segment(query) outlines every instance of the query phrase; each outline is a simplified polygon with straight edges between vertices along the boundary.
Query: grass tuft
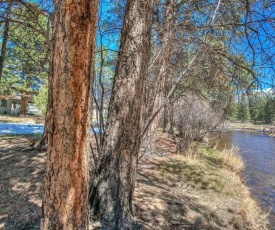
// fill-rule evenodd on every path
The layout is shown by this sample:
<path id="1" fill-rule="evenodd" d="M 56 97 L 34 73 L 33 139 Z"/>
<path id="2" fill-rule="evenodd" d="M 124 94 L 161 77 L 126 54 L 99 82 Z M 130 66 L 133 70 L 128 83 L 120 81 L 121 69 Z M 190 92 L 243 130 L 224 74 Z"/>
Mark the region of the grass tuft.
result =
<path id="1" fill-rule="evenodd" d="M 257 230 L 259 229 L 264 230 L 268 230 L 268 217 L 269 213 L 264 213 L 260 208 L 256 201 L 254 200 L 250 197 L 245 197 L 247 198 L 243 199 L 240 207 L 239 212 L 247 222 L 247 224 L 246 229 Z"/>
<path id="2" fill-rule="evenodd" d="M 240 156 L 239 152 L 239 148 L 236 146 L 232 146 L 231 148 L 227 148 L 222 151 L 221 154 L 221 158 L 224 163 L 224 166 L 235 173 L 239 174 L 244 170 L 244 166 L 245 166 L 243 158 Z"/>

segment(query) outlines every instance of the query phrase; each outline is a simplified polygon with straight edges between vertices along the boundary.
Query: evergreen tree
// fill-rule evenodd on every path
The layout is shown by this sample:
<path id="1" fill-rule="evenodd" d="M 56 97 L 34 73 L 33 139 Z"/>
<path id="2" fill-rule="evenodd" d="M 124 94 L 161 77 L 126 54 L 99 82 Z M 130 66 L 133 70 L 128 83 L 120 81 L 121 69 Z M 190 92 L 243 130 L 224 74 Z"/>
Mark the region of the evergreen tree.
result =
<path id="1" fill-rule="evenodd" d="M 229 108 L 229 115 L 228 115 L 230 120 L 235 121 L 238 119 L 238 104 L 234 103 L 232 103 Z"/>
<path id="2" fill-rule="evenodd" d="M 44 86 L 41 86 L 39 90 L 37 95 L 35 95 L 33 99 L 34 99 L 34 104 L 39 108 L 43 115 L 47 114 L 46 113 L 47 106 L 48 94 L 48 87 L 45 86 L 47 85 L 42 85 Z"/>
<path id="3" fill-rule="evenodd" d="M 56 229 L 69 230 L 73 229 L 80 230 L 85 230 L 89 228 L 88 194 L 89 176 L 89 153 L 88 149 L 89 129 L 89 120 L 91 87 L 93 68 L 93 63 L 95 50 L 96 28 L 98 8 L 98 0 L 93 0 L 73 1 L 57 0 L 55 3 L 55 11 L 53 37 L 53 60 L 52 65 L 53 73 L 52 80 L 48 85 L 53 88 L 49 92 L 52 102 L 47 112 L 49 116 L 48 126 L 50 131 L 47 133 L 49 138 L 45 180 L 44 189 L 44 196 L 42 208 L 41 230 L 47 230 Z"/>
<path id="4" fill-rule="evenodd" d="M 39 9 L 39 7 L 33 3 L 28 5 L 30 8 L 26 8 L 20 4 L 13 7 L 10 18 L 9 31 L 10 31 L 7 49 L 7 53 L 6 53 L 0 90 L 0 94 L 4 94 L 21 93 L 21 107 L 20 116 L 26 116 L 26 107 L 31 94 L 34 94 L 39 89 L 40 85 L 46 82 L 48 67 L 48 48 L 45 36 L 35 28 L 38 28 L 47 32 L 47 18 L 40 14 L 36 15 L 29 9 Z"/>
<path id="5" fill-rule="evenodd" d="M 271 96 L 268 96 L 266 100 L 265 111 L 265 121 L 267 122 L 271 122 L 272 124 L 275 120 L 275 98 Z"/>
<path id="6" fill-rule="evenodd" d="M 246 96 L 243 94 L 242 93 L 241 100 L 241 101 L 238 106 L 238 119 L 242 121 L 242 122 L 249 121 L 250 119 L 250 115 L 249 104 L 248 104 Z"/>

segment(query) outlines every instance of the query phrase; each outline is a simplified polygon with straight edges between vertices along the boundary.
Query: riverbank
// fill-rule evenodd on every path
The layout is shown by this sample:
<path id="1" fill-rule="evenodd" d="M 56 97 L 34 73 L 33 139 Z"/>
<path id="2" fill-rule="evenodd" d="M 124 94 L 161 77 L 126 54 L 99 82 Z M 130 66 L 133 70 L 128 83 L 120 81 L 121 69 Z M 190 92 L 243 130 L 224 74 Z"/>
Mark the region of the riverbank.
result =
<path id="1" fill-rule="evenodd" d="M 239 147 L 239 151 L 241 155 L 245 161 L 245 169 L 241 176 L 246 179 L 245 180 L 246 185 L 251 189 L 252 196 L 258 201 L 262 208 L 265 212 L 269 212 L 269 219 L 272 227 L 271 229 L 275 230 L 275 188 L 274 184 L 275 178 L 275 140 L 273 137 L 269 137 L 265 131 L 259 131 L 240 129 L 238 130 L 226 130 L 223 134 L 217 146 L 218 149 L 223 149 L 229 146 L 235 145 Z"/>
<path id="2" fill-rule="evenodd" d="M 146 229 L 231 229 L 266 229 L 267 219 L 250 195 L 248 188 L 243 184 L 239 176 L 243 166 L 242 161 L 229 153 L 224 154 L 209 148 L 202 144 L 195 144 L 187 154 L 177 156 L 175 143 L 159 133 L 157 147 L 158 156 L 152 157 L 142 157 L 140 161 L 134 200 L 137 220 L 143 224 Z M 38 229 L 39 225 L 41 202 L 43 190 L 43 183 L 46 153 L 38 153 L 30 147 L 30 141 L 23 136 L 17 137 L 1 137 L 0 142 L 0 229 Z"/>
<path id="3" fill-rule="evenodd" d="M 233 130 L 237 130 L 242 129 L 246 130 L 263 131 L 269 134 L 273 129 L 275 132 L 275 125 L 273 125 L 265 123 L 252 123 L 232 122 L 228 122 L 225 127 L 226 129 Z"/>
<path id="4" fill-rule="evenodd" d="M 236 153 L 236 149 L 232 149 L 222 152 L 209 148 L 204 144 L 196 143 L 187 154 L 181 155 L 174 154 L 176 150 L 173 141 L 163 137 L 159 137 L 158 142 L 158 149 L 162 156 L 145 158 L 141 160 L 138 180 L 139 186 L 135 195 L 136 196 L 137 216 L 150 226 L 149 229 L 256 229 L 268 229 L 268 224 L 267 215 L 262 212 L 258 205 L 251 197 L 250 191 L 244 184 L 240 177 L 240 174 L 244 167 L 243 161 Z"/>

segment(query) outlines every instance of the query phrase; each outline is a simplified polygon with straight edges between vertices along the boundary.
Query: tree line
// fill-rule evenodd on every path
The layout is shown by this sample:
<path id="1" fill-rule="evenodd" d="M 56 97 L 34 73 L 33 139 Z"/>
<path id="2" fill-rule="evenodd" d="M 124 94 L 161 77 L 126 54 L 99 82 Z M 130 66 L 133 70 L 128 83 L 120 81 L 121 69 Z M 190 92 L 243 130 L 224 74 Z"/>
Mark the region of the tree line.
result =
<path id="1" fill-rule="evenodd" d="M 231 104 L 230 108 L 229 117 L 231 120 L 236 121 L 238 120 L 244 122 L 246 121 L 259 122 L 273 123 L 275 120 L 275 102 L 274 91 L 270 90 L 269 91 L 251 92 L 248 96 L 246 95 L 242 95 L 240 100 L 235 102 Z"/>
<path id="2" fill-rule="evenodd" d="M 170 0 L 133 0 L 108 2 L 95 0 L 86 0 L 74 1 L 57 0 L 53 3 L 46 1 L 37 2 L 9 1 L 1 2 L 1 63 L 1 94 L 19 91 L 24 98 L 46 85 L 48 89 L 44 134 L 37 146 L 38 149 L 47 149 L 47 159 L 41 225 L 41 229 L 88 229 L 89 221 L 100 221 L 102 229 L 140 229 L 143 225 L 134 219 L 133 197 L 139 158 L 145 155 L 152 156 L 156 153 L 156 133 L 160 129 L 176 140 L 179 154 L 185 152 L 193 141 L 201 141 L 205 135 L 223 123 L 230 113 L 233 117 L 235 95 L 238 90 L 251 90 L 261 85 L 265 77 L 272 76 L 274 64 L 274 39 L 272 35 L 274 28 L 274 5 L 272 1 L 242 0 L 231 2 L 198 0 L 192 1 Z M 98 115 L 95 120 L 90 119 L 92 109 L 96 110 Z M 248 101 L 244 96 L 240 103 L 247 105 Z M 250 104 L 260 104 L 250 97 Z M 108 106 L 107 115 L 102 111 Z M 91 137 L 90 128 L 95 132 Z M 269 85 L 273 87 L 271 78 Z"/>

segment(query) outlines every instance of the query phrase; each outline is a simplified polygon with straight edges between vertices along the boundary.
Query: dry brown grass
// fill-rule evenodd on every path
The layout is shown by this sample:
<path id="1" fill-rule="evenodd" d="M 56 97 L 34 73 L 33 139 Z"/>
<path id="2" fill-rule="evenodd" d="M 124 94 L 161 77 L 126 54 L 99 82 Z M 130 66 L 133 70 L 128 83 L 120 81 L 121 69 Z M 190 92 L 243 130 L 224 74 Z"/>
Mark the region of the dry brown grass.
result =
<path id="1" fill-rule="evenodd" d="M 244 161 L 240 154 L 239 153 L 239 148 L 236 146 L 232 146 L 231 148 L 227 148 L 222 151 L 220 156 L 226 167 L 230 170 L 238 174 L 239 174 L 243 171 L 245 166 Z"/>
<path id="2" fill-rule="evenodd" d="M 222 196 L 229 197 L 233 198 L 239 202 L 238 208 L 237 210 L 239 214 L 241 214 L 245 221 L 246 222 L 242 222 L 236 221 L 236 225 L 242 225 L 241 228 L 244 229 L 258 230 L 259 229 L 264 230 L 268 230 L 268 213 L 263 212 L 260 207 L 254 199 L 252 199 L 251 194 L 249 188 L 245 185 L 241 179 L 240 174 L 244 169 L 245 165 L 244 161 L 239 152 L 239 148 L 235 146 L 230 147 L 232 148 L 227 148 L 220 152 L 217 151 L 217 154 L 212 154 L 216 159 L 220 159 L 222 162 L 222 167 L 217 169 L 217 172 L 219 176 L 220 182 L 223 188 L 220 193 Z"/>
<path id="3" fill-rule="evenodd" d="M 240 221 L 237 219 L 233 220 L 236 221 L 236 225 L 241 226 L 241 229 L 246 229 L 257 230 L 259 229 L 264 230 L 268 230 L 268 213 L 263 212 L 260 207 L 254 199 L 252 199 L 251 194 L 249 189 L 242 181 L 239 175 L 234 171 L 228 171 L 228 169 L 223 169 L 219 171 L 221 182 L 224 186 L 220 194 L 222 199 L 226 200 L 229 196 L 239 203 L 236 207 L 236 213 L 240 214 L 244 220 L 244 222 Z"/>
<path id="4" fill-rule="evenodd" d="M 269 213 L 264 213 L 260 208 L 256 201 L 251 198 L 249 193 L 248 196 L 242 200 L 241 205 L 239 211 L 240 213 L 244 218 L 247 222 L 249 224 L 243 227 L 246 229 L 257 230 L 259 229 L 264 230 L 268 230 L 267 223 L 269 221 L 267 221 Z"/>
<path id="5" fill-rule="evenodd" d="M 140 165 L 139 185 L 136 191 L 136 197 L 135 201 L 138 207 L 137 216 L 149 225 L 151 229 L 221 229 L 225 230 L 236 229 L 245 230 L 249 229 L 254 230 L 262 229 L 263 230 L 268 229 L 268 219 L 266 215 L 252 198 L 250 192 L 241 179 L 240 174 L 244 167 L 244 163 L 242 159 L 238 154 L 238 149 L 233 147 L 222 152 L 216 150 L 208 147 L 204 144 L 196 143 L 190 147 L 189 151 L 182 155 L 171 154 L 167 154 L 163 157 L 143 159 Z"/>

